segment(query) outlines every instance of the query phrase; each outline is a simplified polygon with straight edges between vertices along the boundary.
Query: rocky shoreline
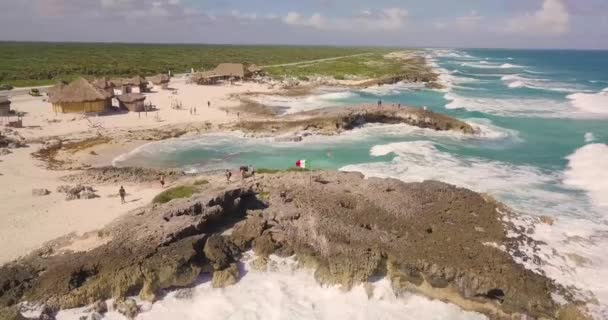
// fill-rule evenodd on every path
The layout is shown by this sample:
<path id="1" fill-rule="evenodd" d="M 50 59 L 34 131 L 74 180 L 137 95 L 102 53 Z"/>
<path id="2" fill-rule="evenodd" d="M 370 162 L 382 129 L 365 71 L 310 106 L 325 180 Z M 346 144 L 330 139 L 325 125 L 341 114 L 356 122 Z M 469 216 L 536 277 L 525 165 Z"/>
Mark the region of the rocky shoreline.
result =
<path id="1" fill-rule="evenodd" d="M 336 135 L 346 131 L 355 129 L 369 123 L 384 124 L 406 124 L 438 131 L 451 131 L 471 135 L 477 133 L 477 129 L 465 122 L 449 116 L 421 108 L 396 106 L 392 105 L 379 107 L 364 106 L 350 107 L 334 107 L 318 109 L 311 111 L 301 112 L 267 120 L 240 121 L 231 128 L 256 136 L 293 136 L 297 142 L 297 137 L 314 134 L 325 135 Z"/>
<path id="2" fill-rule="evenodd" d="M 464 309 L 483 313 L 494 319 L 586 319 L 582 301 L 577 301 L 570 291 L 542 275 L 531 271 L 516 263 L 508 252 L 517 251 L 522 242 L 507 237 L 507 232 L 517 232 L 502 220 L 507 208 L 487 196 L 439 182 L 405 183 L 390 179 L 365 179 L 358 173 L 323 172 L 290 172 L 255 176 L 240 183 L 228 184 L 215 177 L 190 198 L 173 200 L 165 204 L 151 204 L 135 210 L 88 237 L 100 238 L 99 245 L 84 251 L 65 250 L 66 243 L 78 242 L 78 238 L 57 240 L 23 258 L 0 267 L 0 318 L 24 319 L 17 316 L 20 301 L 43 304 L 50 320 L 56 310 L 99 304 L 106 299 L 116 298 L 118 309 L 131 318 L 137 314 L 137 305 L 127 297 L 136 296 L 153 302 L 163 290 L 192 286 L 202 274 L 211 275 L 214 288 L 234 284 L 240 278 L 238 265 L 242 252 L 252 249 L 258 257 L 254 264 L 262 267 L 268 262 L 268 255 L 295 256 L 301 267 L 314 268 L 317 282 L 324 284 L 339 285 L 346 289 L 378 277 L 388 277 L 396 293 L 407 291 L 453 303 Z M 91 176 L 130 176 L 132 168 L 92 172 Z M 566 302 L 556 303 L 555 296 Z"/>

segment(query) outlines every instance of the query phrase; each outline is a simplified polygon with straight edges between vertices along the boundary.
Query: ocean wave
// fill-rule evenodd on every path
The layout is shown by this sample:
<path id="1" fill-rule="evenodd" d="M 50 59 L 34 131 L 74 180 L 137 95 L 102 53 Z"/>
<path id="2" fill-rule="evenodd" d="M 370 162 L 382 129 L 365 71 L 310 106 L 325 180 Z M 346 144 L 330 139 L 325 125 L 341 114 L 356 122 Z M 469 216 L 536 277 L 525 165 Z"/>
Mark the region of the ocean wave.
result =
<path id="1" fill-rule="evenodd" d="M 479 61 L 481 62 L 474 63 L 470 62 L 466 62 L 460 63 L 461 66 L 473 68 L 488 69 L 507 69 L 522 68 L 526 68 L 523 66 L 508 63 L 500 64 L 496 63 L 492 63 L 485 61 Z"/>
<path id="2" fill-rule="evenodd" d="M 567 157 L 568 161 L 568 168 L 565 174 L 564 183 L 571 186 L 585 190 L 596 205 L 608 209 L 608 145 L 604 144 L 589 144 L 577 150 L 571 155 Z M 608 218 L 608 212 L 606 212 L 606 218 Z"/>
<path id="3" fill-rule="evenodd" d="M 414 83 L 398 82 L 400 83 L 370 87 L 356 91 L 358 92 L 370 94 L 377 96 L 385 96 L 396 95 L 401 94 L 407 91 L 425 89 L 425 83 Z"/>
<path id="4" fill-rule="evenodd" d="M 303 97 L 290 97 L 274 95 L 276 96 L 266 96 L 253 98 L 253 100 L 271 107 L 277 107 L 286 109 L 286 113 L 292 113 L 311 110 L 320 108 L 346 105 L 346 100 L 360 97 L 355 91 L 339 91 L 337 92 L 323 92 Z"/>
<path id="5" fill-rule="evenodd" d="M 428 180 L 439 180 L 481 192 L 488 192 L 499 197 L 523 212 L 530 212 L 538 214 L 561 214 L 568 213 L 574 216 L 586 216 L 592 210 L 585 198 L 572 193 L 567 189 L 555 190 L 556 186 L 560 186 L 560 174 L 541 171 L 534 167 L 522 165 L 514 165 L 502 162 L 472 157 L 460 158 L 439 149 L 437 143 L 429 141 L 412 141 L 373 146 L 369 154 L 376 157 L 394 154 L 395 158 L 390 162 L 371 163 L 347 166 L 341 169 L 347 171 L 358 171 L 368 176 L 396 178 L 408 182 L 414 182 Z"/>
<path id="6" fill-rule="evenodd" d="M 527 88 L 531 89 L 548 91 L 569 93 L 584 92 L 590 92 L 584 89 L 577 85 L 572 85 L 563 83 L 553 82 L 551 80 L 542 78 L 533 78 L 525 77 L 519 74 L 513 74 L 509 75 L 501 76 L 501 80 L 506 83 L 509 88 Z"/>
<path id="7" fill-rule="evenodd" d="M 600 92 L 594 93 L 578 93 L 572 94 L 567 97 L 572 105 L 582 112 L 601 115 L 605 116 L 608 115 L 608 88 L 606 88 Z"/>
<path id="8" fill-rule="evenodd" d="M 391 320 L 404 319 L 404 313 L 411 319 L 429 320 L 436 319 L 469 320 L 481 320 L 487 318 L 479 313 L 463 311 L 455 305 L 409 293 L 396 294 L 393 290 L 389 279 L 382 279 L 371 283 L 371 297 L 364 285 L 357 285 L 347 291 L 337 286 L 323 286 L 318 284 L 311 270 L 297 268 L 297 263 L 294 258 L 281 258 L 271 255 L 269 264 L 273 266 L 273 271 L 257 271 L 252 268 L 253 254 L 245 253 L 245 262 L 242 267 L 244 276 L 234 285 L 221 289 L 212 288 L 209 280 L 192 288 L 176 290 L 166 295 L 163 299 L 152 304 L 142 302 L 145 306 L 136 319 L 143 320 L 188 319 L 193 320 L 244 319 L 282 319 L 307 320 L 352 319 L 356 320 L 371 319 L 380 319 Z M 58 320 L 76 320 L 85 313 L 85 308 L 61 311 L 57 316 Z M 112 308 L 105 316 L 110 319 L 120 320 L 126 319 Z"/>
<path id="9" fill-rule="evenodd" d="M 592 132 L 589 132 L 585 133 L 584 137 L 584 141 L 587 143 L 589 143 L 595 141 L 596 139 L 593 133 Z"/>
<path id="10" fill-rule="evenodd" d="M 446 109 L 463 109 L 471 111 L 477 111 L 496 115 L 505 116 L 545 117 L 571 117 L 584 116 L 575 113 L 567 102 L 561 102 L 552 100 L 536 98 L 512 98 L 508 99 L 482 98 L 467 97 L 452 92 L 444 95 L 444 98 L 449 101 L 445 106 Z"/>

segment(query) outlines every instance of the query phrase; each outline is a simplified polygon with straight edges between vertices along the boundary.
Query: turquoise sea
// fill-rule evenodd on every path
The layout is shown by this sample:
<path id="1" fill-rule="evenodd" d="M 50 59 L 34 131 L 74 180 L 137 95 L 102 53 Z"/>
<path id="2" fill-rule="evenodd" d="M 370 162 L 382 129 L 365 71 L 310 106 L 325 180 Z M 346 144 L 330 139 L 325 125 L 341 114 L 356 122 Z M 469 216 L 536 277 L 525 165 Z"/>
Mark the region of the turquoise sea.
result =
<path id="1" fill-rule="evenodd" d="M 276 143 L 271 139 L 250 139 L 238 134 L 211 134 L 200 137 L 165 141 L 146 145 L 116 159 L 116 166 L 139 165 L 155 167 L 179 167 L 189 171 L 201 171 L 252 165 L 258 168 L 292 168 L 297 159 L 310 160 L 314 169 L 337 169 L 362 172 L 367 176 L 394 177 L 408 182 L 434 179 L 492 194 L 526 217 L 546 215 L 557 219 L 553 227 L 538 228 L 534 236 L 547 243 L 546 252 L 539 253 L 544 262 L 543 266 L 532 266 L 563 283 L 577 286 L 583 294 L 593 294 L 600 302 L 596 312 L 608 318 L 608 259 L 602 250 L 608 247 L 608 51 L 474 50 L 429 49 L 424 53 L 441 75 L 445 90 L 430 90 L 411 85 L 401 84 L 357 91 L 322 90 L 311 97 L 270 99 L 267 103 L 288 108 L 288 112 L 331 106 L 375 103 L 380 99 L 386 104 L 421 106 L 465 120 L 481 129 L 480 136 L 468 137 L 451 133 L 441 133 L 399 125 L 369 125 L 337 137 L 310 137 L 299 143 Z M 584 257 L 588 263 L 580 264 L 568 258 L 571 253 Z M 586 241 L 574 241 L 575 236 Z"/>

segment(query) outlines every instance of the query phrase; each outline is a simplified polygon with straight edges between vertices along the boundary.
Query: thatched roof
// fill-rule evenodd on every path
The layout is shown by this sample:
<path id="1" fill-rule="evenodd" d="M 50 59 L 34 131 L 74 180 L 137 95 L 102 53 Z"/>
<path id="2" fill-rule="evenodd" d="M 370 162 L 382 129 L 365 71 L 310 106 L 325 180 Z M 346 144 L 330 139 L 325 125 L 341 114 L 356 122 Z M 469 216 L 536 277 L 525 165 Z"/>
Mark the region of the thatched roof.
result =
<path id="1" fill-rule="evenodd" d="M 126 86 L 140 86 L 148 83 L 147 82 L 146 79 L 140 76 L 136 76 L 132 78 L 113 79 L 112 81 L 111 81 L 115 87 Z"/>
<path id="2" fill-rule="evenodd" d="M 113 84 L 106 79 L 108 78 L 101 78 L 93 81 L 91 83 L 97 88 L 104 90 L 111 88 L 112 88 Z"/>
<path id="3" fill-rule="evenodd" d="M 9 96 L 0 96 L 0 105 L 10 105 L 11 103 L 11 102 L 8 97 Z"/>
<path id="4" fill-rule="evenodd" d="M 254 64 L 251 64 L 247 69 L 249 72 L 254 73 L 262 72 L 264 70 L 258 66 Z"/>
<path id="5" fill-rule="evenodd" d="M 52 88 L 49 92 L 49 101 L 52 103 L 67 103 L 88 102 L 104 100 L 111 98 L 112 94 L 95 86 L 90 82 L 83 78 L 79 78 L 68 85 L 61 84 Z"/>
<path id="6" fill-rule="evenodd" d="M 151 77 L 147 78 L 155 85 L 160 85 L 171 82 L 170 81 L 170 79 L 169 75 L 165 74 L 161 74 Z"/>
<path id="7" fill-rule="evenodd" d="M 235 63 L 222 63 L 217 66 L 213 72 L 217 75 L 220 76 L 230 76 L 243 78 L 245 75 L 245 70 L 243 64 Z"/>
<path id="8" fill-rule="evenodd" d="M 138 101 L 142 101 L 146 99 L 145 95 L 137 93 L 131 93 L 127 94 L 124 94 L 117 97 L 117 98 L 120 102 L 127 103 L 132 103 Z"/>

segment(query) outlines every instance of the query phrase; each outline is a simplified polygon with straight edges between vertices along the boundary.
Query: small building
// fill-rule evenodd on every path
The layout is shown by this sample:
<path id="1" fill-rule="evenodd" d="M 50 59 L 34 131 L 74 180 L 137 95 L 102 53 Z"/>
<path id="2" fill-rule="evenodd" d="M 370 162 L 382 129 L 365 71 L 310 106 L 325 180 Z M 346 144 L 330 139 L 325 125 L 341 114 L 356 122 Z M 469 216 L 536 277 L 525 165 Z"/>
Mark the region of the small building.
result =
<path id="1" fill-rule="evenodd" d="M 160 74 L 149 78 L 149 81 L 152 82 L 153 85 L 159 86 L 163 89 L 168 89 L 168 87 L 170 80 L 170 76 L 166 74 Z"/>
<path id="2" fill-rule="evenodd" d="M 101 89 L 105 85 L 98 83 L 95 85 L 83 78 L 79 78 L 67 85 L 63 84 L 58 85 L 49 90 L 49 101 L 53 106 L 53 110 L 58 113 L 100 113 L 108 110 L 112 105 L 113 94 L 107 89 Z"/>
<path id="3" fill-rule="evenodd" d="M 132 78 L 114 79 L 112 82 L 115 91 L 113 92 L 117 95 L 127 94 L 135 92 L 136 93 L 142 93 L 149 92 L 148 81 L 144 78 L 140 76 L 136 76 Z"/>
<path id="4" fill-rule="evenodd" d="M 138 112 L 145 111 L 145 106 L 144 102 L 146 97 L 140 93 L 127 93 L 129 94 L 124 94 L 117 97 L 119 104 L 120 109 L 127 110 L 133 112 Z"/>
<path id="5" fill-rule="evenodd" d="M 220 63 L 213 71 L 216 75 L 224 79 L 232 79 L 230 78 L 239 79 L 245 79 L 245 69 L 243 64 L 235 63 Z"/>
<path id="6" fill-rule="evenodd" d="M 6 117 L 10 116 L 10 110 L 11 102 L 7 96 L 0 96 L 0 117 Z"/>

